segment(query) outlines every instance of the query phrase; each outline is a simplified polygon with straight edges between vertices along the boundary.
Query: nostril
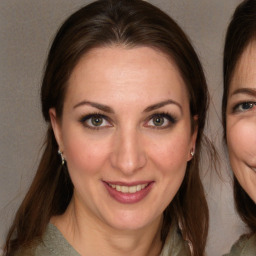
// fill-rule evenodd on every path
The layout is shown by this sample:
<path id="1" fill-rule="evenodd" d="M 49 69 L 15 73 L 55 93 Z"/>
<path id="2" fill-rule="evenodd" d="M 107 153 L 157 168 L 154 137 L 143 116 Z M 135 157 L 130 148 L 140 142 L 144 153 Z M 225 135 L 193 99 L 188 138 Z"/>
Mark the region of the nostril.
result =
<path id="1" fill-rule="evenodd" d="M 127 174 L 131 174 L 136 171 L 142 168 L 146 163 L 146 159 L 144 151 L 141 142 L 141 135 L 137 133 L 136 129 L 133 129 L 126 126 L 123 130 L 120 129 L 115 138 L 113 146 L 113 151 L 111 154 L 111 163 L 113 167 Z"/>
<path id="2" fill-rule="evenodd" d="M 144 167 L 146 163 L 146 159 L 145 155 L 141 152 L 136 152 L 130 153 L 132 152 L 122 151 L 120 150 L 112 154 L 111 159 L 111 163 L 114 168 L 118 169 L 123 172 L 129 174 L 127 173 L 132 173 Z"/>

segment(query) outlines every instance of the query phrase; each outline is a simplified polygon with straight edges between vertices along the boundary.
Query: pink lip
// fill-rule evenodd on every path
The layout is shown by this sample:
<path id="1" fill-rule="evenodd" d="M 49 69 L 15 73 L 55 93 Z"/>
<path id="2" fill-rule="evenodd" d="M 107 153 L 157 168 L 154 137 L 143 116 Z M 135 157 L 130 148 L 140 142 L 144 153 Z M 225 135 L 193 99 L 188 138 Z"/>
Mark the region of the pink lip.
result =
<path id="1" fill-rule="evenodd" d="M 144 181 L 146 180 L 143 181 L 129 182 L 111 181 L 102 181 L 109 184 L 113 184 L 123 186 L 133 186 L 143 184 L 152 183 L 152 180 L 148 181 Z"/>
<path id="2" fill-rule="evenodd" d="M 140 182 L 127 183 L 119 182 L 109 182 L 103 181 L 103 183 L 109 194 L 109 195 L 117 201 L 124 204 L 131 204 L 139 202 L 147 196 L 151 190 L 153 186 L 154 182 L 144 182 L 146 181 Z M 108 183 L 123 186 L 133 186 L 141 184 L 145 184 L 148 183 L 148 186 L 141 190 L 134 193 L 125 193 L 118 191 L 115 189 L 109 186 Z"/>

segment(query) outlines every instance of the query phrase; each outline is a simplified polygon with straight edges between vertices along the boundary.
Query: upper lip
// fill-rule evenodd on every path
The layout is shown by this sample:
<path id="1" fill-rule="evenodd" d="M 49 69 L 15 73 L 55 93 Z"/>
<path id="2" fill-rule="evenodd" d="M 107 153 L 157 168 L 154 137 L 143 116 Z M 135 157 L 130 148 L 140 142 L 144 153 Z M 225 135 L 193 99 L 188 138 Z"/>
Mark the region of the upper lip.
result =
<path id="1" fill-rule="evenodd" d="M 248 168 L 253 169 L 256 173 L 256 166 L 254 164 L 253 166 L 249 164 L 245 163 L 245 164 Z"/>
<path id="2" fill-rule="evenodd" d="M 113 181 L 107 181 L 103 180 L 103 182 L 113 185 L 126 186 L 133 186 L 145 184 L 149 184 L 153 182 L 152 180 L 148 181 L 139 181 L 129 182 Z"/>

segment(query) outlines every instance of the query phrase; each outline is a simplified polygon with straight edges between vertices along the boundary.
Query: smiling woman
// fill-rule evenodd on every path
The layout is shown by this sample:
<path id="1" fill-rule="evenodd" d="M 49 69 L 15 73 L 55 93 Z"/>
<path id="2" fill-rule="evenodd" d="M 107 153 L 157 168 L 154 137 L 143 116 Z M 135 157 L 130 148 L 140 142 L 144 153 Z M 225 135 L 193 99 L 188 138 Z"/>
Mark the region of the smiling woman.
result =
<path id="1" fill-rule="evenodd" d="M 256 89 L 255 85 L 256 81 L 256 75 L 255 71 L 256 63 L 256 43 L 252 42 L 246 48 L 237 64 L 230 87 L 230 91 L 227 104 L 227 140 L 229 149 L 231 165 L 237 178 L 253 201 L 256 202 L 256 151 L 253 149 L 256 142 L 256 137 L 254 136 L 256 127 L 255 121 L 256 105 Z M 249 143 L 252 143 L 250 147 Z"/>
<path id="2" fill-rule="evenodd" d="M 99 0 L 81 9 L 72 15 L 59 30 L 53 43 L 48 58 L 41 91 L 42 109 L 44 117 L 49 126 L 46 140 L 45 151 L 33 182 L 17 214 L 6 241 L 5 255 L 114 255 L 163 256 L 172 255 L 182 256 L 189 255 L 200 256 L 204 255 L 208 226 L 208 210 L 199 173 L 199 165 L 204 126 L 208 101 L 208 93 L 204 75 L 198 58 L 187 38 L 175 22 L 160 10 L 144 1 L 136 0 Z"/>
<path id="3" fill-rule="evenodd" d="M 242 219 L 248 226 L 250 231 L 248 235 L 243 235 L 237 243 L 233 247 L 229 255 L 246 255 L 251 256 L 256 254 L 256 157 L 256 64 L 256 1 L 252 0 L 245 0 L 237 8 L 228 29 L 226 40 L 224 55 L 224 84 L 223 109 L 224 133 L 228 148 L 230 162 L 234 175 L 234 194 L 237 211 Z"/>
<path id="4" fill-rule="evenodd" d="M 72 72 L 64 103 L 61 122 L 58 122 L 55 109 L 51 109 L 50 113 L 53 127 L 58 144 L 67 162 L 70 176 L 75 188 L 73 197 L 74 205 L 81 204 L 81 210 L 90 211 L 89 216 L 93 216 L 101 226 L 105 223 L 117 229 L 136 230 L 155 222 L 161 223 L 161 214 L 168 205 L 180 186 L 184 177 L 187 163 L 191 158 L 190 151 L 195 146 L 196 134 L 196 128 L 193 133 L 189 128 L 191 123 L 188 97 L 185 85 L 174 63 L 163 54 L 149 47 L 139 47 L 127 49 L 123 46 L 114 46 L 93 49 L 82 58 Z M 96 104 L 87 104 L 97 100 Z M 69 214 L 67 210 L 64 215 Z"/>

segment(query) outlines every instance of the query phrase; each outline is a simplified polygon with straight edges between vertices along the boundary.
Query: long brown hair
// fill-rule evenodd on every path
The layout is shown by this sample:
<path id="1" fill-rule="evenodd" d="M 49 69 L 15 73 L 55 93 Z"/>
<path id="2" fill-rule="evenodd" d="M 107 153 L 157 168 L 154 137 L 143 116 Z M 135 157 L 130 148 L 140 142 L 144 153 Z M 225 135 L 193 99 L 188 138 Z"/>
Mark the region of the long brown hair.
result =
<path id="1" fill-rule="evenodd" d="M 246 48 L 251 42 L 256 40 L 256 0 L 246 0 L 241 3 L 236 9 L 234 13 L 228 28 L 225 41 L 224 54 L 223 66 L 224 86 L 222 104 L 222 116 L 224 131 L 224 138 L 226 142 L 226 112 L 228 95 L 231 81 L 235 71 L 236 66 L 242 54 Z M 256 233 L 256 205 L 241 186 L 238 181 L 234 175 L 233 187 L 234 191 L 234 196 L 236 208 L 241 218 L 247 225 L 250 229 L 252 233 Z"/>
<path id="2" fill-rule="evenodd" d="M 126 47 L 148 46 L 164 53 L 174 60 L 187 87 L 190 103 L 191 121 L 192 131 L 197 125 L 198 131 L 195 156 L 188 164 L 184 180 L 173 200 L 164 212 L 164 222 L 162 228 L 162 241 L 164 242 L 168 233 L 172 220 L 178 221 L 184 239 L 190 241 L 195 256 L 200 256 L 204 254 L 208 229 L 208 209 L 199 173 L 199 166 L 203 133 L 208 105 L 208 92 L 205 77 L 199 60 L 192 46 L 187 37 L 177 24 L 167 15 L 157 8 L 142 0 L 99 0 L 82 8 L 68 18 L 59 30 L 52 44 L 48 57 L 41 89 L 42 112 L 45 120 L 48 124 L 48 130 L 45 143 L 45 149 L 35 177 L 31 186 L 17 213 L 6 242 L 5 255 L 10 255 L 16 250 L 42 236 L 51 217 L 65 212 L 73 193 L 73 186 L 68 174 L 68 169 L 61 167 L 60 160 L 57 154 L 58 148 L 50 123 L 49 108 L 55 108 L 58 118 L 61 118 L 64 99 L 70 74 L 82 56 L 92 48 L 113 45 L 122 45 Z M 199 117 L 195 123 L 193 116 Z"/>

